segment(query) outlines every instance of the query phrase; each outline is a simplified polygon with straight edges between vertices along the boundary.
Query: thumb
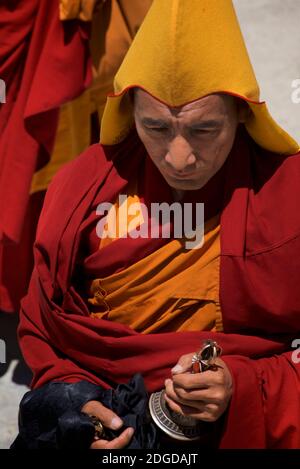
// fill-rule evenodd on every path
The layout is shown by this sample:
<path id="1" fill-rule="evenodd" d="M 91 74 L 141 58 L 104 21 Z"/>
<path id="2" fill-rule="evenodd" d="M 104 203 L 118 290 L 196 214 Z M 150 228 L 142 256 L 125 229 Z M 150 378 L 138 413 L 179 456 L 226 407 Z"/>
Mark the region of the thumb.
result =
<path id="1" fill-rule="evenodd" d="M 101 403 L 97 401 L 90 401 L 85 404 L 81 410 L 83 413 L 87 413 L 89 415 L 93 415 L 100 419 L 101 423 L 107 428 L 116 430 L 121 428 L 123 426 L 123 422 L 121 418 L 115 414 L 112 410 L 107 408 Z"/>
<path id="2" fill-rule="evenodd" d="M 189 353 L 191 354 L 182 355 L 179 359 L 177 363 L 171 370 L 172 374 L 179 374 L 187 371 L 191 369 L 192 365 L 192 358 L 194 354 L 193 353 Z"/>

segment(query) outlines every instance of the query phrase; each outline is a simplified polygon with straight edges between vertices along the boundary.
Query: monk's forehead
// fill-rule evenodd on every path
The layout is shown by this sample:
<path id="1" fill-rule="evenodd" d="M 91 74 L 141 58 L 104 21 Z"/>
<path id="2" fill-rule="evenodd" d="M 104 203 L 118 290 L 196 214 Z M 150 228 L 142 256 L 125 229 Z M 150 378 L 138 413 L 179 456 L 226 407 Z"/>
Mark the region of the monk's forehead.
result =
<path id="1" fill-rule="evenodd" d="M 167 116 L 169 115 L 182 116 L 186 114 L 207 112 L 222 111 L 225 106 L 232 106 L 234 99 L 233 97 L 222 94 L 212 94 L 181 106 L 175 107 L 171 107 L 164 103 L 163 103 L 143 90 L 139 89 L 135 91 L 135 105 L 139 111 L 158 113 Z"/>

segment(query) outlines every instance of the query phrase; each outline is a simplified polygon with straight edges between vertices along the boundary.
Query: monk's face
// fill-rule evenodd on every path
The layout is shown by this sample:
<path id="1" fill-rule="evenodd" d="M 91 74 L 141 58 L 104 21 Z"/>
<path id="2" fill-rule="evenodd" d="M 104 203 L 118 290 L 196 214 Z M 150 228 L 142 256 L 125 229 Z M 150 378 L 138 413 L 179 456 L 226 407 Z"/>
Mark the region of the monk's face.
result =
<path id="1" fill-rule="evenodd" d="M 228 156 L 233 145 L 238 124 L 242 119 L 237 100 L 229 95 L 216 94 L 208 96 L 178 108 L 172 108 L 160 102 L 142 90 L 136 89 L 134 95 L 134 113 L 137 132 L 149 155 L 169 185 L 177 191 L 201 189 L 221 167 Z"/>

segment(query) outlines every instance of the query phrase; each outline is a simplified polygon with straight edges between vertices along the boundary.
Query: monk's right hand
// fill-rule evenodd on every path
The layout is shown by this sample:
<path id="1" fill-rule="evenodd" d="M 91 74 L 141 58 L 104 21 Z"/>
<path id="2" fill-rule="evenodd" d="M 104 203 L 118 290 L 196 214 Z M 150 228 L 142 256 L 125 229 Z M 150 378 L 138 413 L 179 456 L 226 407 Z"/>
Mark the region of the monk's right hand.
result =
<path id="1" fill-rule="evenodd" d="M 123 426 L 123 422 L 112 410 L 105 407 L 104 405 L 97 401 L 89 401 L 82 407 L 81 412 L 97 417 L 101 422 L 103 426 L 113 430 L 118 430 Z M 104 439 L 98 439 L 94 441 L 90 447 L 90 449 L 120 449 L 126 447 L 130 441 L 133 435 L 134 431 L 133 427 L 128 427 L 117 437 L 114 439 L 109 441 Z"/>

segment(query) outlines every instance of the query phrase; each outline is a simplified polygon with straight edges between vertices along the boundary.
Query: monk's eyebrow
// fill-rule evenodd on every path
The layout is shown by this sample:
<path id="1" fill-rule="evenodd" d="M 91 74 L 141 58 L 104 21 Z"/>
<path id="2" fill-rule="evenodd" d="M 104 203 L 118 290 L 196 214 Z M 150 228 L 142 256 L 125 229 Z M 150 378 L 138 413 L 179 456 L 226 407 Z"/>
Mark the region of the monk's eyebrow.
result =
<path id="1" fill-rule="evenodd" d="M 186 125 L 186 128 L 193 131 L 197 130 L 218 129 L 222 126 L 223 122 L 223 121 L 215 119 L 209 119 L 211 120 L 200 121 Z M 146 127 L 165 128 L 169 128 L 170 123 L 163 119 L 158 119 L 147 117 L 145 117 L 141 119 L 141 123 Z"/>
<path id="2" fill-rule="evenodd" d="M 222 121 L 218 120 L 208 120 L 204 121 L 198 122 L 191 124 L 188 125 L 189 129 L 194 130 L 212 129 L 221 127 L 223 123 Z"/>
<path id="3" fill-rule="evenodd" d="M 144 126 L 155 127 L 159 127 L 164 128 L 168 127 L 168 122 L 162 119 L 156 119 L 145 117 L 146 118 L 142 118 L 141 121 Z"/>

